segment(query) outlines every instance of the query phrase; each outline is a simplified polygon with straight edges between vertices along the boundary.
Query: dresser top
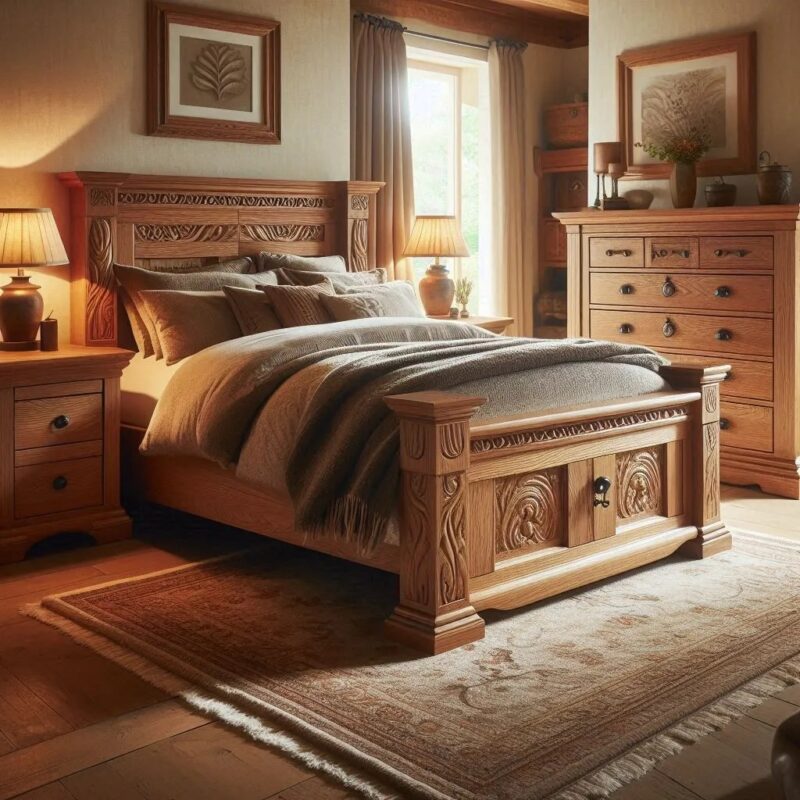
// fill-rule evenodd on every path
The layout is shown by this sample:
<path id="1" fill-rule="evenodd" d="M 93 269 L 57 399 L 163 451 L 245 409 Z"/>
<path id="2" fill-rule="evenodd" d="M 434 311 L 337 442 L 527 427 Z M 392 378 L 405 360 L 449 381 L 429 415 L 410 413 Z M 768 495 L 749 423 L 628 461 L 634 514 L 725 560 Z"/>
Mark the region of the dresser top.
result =
<path id="1" fill-rule="evenodd" d="M 601 211 L 593 208 L 589 208 L 579 211 L 553 213 L 553 217 L 568 225 L 619 225 L 665 223 L 705 223 L 710 224 L 728 222 L 790 222 L 795 225 L 800 217 L 800 205 L 794 203 L 783 205 L 745 206 L 681 209 L 666 208 L 662 209 Z"/>

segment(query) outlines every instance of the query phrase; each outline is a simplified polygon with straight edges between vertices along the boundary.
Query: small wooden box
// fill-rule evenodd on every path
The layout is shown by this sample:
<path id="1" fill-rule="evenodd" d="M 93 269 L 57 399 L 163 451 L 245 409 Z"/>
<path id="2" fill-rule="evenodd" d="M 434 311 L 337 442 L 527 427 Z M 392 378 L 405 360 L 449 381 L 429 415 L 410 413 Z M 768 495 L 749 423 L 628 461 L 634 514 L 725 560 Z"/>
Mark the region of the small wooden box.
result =
<path id="1" fill-rule="evenodd" d="M 588 142 L 588 103 L 572 103 L 549 106 L 545 111 L 544 117 L 547 140 L 551 148 L 568 148 L 586 146 Z"/>

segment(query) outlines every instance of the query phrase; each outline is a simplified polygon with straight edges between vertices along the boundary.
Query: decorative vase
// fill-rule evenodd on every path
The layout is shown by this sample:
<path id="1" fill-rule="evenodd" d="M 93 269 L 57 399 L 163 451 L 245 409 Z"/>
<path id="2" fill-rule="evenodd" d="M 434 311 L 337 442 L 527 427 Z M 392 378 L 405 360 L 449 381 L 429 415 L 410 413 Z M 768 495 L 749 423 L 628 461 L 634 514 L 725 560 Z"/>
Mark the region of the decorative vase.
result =
<path id="1" fill-rule="evenodd" d="M 697 190 L 697 176 L 695 163 L 674 162 L 670 176 L 670 188 L 673 206 L 677 208 L 690 208 L 694 206 Z"/>
<path id="2" fill-rule="evenodd" d="M 449 316 L 455 292 L 455 285 L 449 274 L 447 266 L 439 264 L 431 264 L 419 284 L 419 293 L 426 313 L 431 316 Z"/>

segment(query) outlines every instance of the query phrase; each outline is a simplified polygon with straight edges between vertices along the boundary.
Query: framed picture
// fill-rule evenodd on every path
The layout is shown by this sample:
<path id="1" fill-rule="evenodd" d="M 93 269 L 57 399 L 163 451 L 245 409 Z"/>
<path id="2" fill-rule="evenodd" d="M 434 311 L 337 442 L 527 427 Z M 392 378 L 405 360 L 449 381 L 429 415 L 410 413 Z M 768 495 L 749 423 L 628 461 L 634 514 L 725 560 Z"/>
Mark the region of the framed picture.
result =
<path id="1" fill-rule="evenodd" d="M 280 143 L 280 66 L 279 23 L 272 20 L 151 1 L 148 6 L 148 132 L 153 135 L 269 144 Z"/>
<path id="2" fill-rule="evenodd" d="M 668 178 L 671 165 L 652 158 L 634 143 L 664 141 L 690 131 L 693 127 L 704 132 L 711 147 L 697 165 L 698 174 L 706 176 L 751 173 L 757 170 L 756 133 L 756 33 L 717 36 L 667 43 L 623 52 L 618 58 L 618 90 L 619 132 L 626 158 L 626 177 L 647 178 Z"/>

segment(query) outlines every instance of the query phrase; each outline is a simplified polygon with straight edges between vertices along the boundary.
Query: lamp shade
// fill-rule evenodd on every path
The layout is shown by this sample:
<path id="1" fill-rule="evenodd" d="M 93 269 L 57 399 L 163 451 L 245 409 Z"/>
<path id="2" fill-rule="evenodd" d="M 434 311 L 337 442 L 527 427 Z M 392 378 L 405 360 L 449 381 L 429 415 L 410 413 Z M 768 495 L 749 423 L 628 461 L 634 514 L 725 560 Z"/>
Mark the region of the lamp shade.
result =
<path id="1" fill-rule="evenodd" d="M 0 267 L 51 266 L 62 265 L 70 263 L 50 208 L 0 208 Z"/>
<path id="2" fill-rule="evenodd" d="M 623 147 L 621 142 L 599 142 L 594 144 L 594 171 L 599 174 L 608 173 L 608 165 L 611 163 L 621 163 L 623 160 Z"/>
<path id="3" fill-rule="evenodd" d="M 404 256 L 454 257 L 471 255 L 470 254 L 455 216 L 417 216 L 404 252 Z"/>

